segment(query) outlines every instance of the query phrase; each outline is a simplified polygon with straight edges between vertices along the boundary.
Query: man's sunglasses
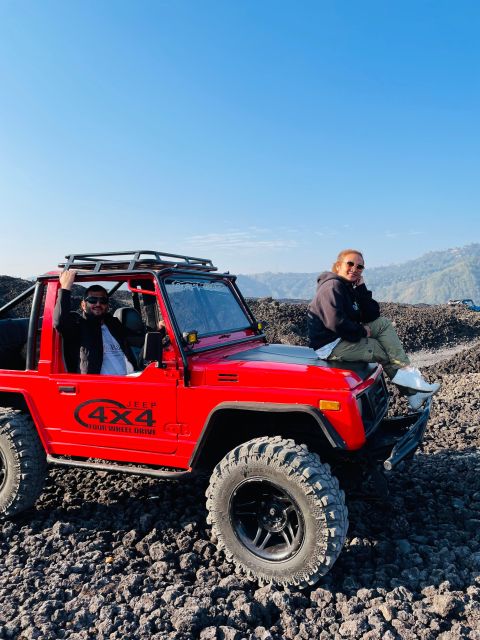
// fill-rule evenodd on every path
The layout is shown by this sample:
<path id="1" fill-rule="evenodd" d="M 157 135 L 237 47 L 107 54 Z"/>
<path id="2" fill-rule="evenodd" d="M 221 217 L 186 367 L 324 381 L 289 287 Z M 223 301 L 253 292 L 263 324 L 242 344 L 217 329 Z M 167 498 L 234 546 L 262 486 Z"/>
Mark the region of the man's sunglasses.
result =
<path id="1" fill-rule="evenodd" d="M 89 296 L 83 299 L 88 303 L 93 305 L 97 303 L 104 304 L 104 305 L 108 303 L 108 297 L 104 296 Z"/>
<path id="2" fill-rule="evenodd" d="M 357 270 L 362 271 L 364 270 L 365 266 L 364 264 L 355 264 L 354 262 L 350 261 L 345 261 L 345 265 L 346 263 L 349 268 L 357 267 Z"/>

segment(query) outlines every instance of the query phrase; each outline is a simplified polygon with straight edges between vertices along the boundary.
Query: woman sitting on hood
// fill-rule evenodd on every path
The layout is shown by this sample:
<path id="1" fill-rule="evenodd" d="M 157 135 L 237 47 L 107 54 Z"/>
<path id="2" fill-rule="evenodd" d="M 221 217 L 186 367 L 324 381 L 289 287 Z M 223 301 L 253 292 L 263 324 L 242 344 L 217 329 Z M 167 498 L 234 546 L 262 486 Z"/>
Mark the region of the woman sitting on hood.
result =
<path id="1" fill-rule="evenodd" d="M 419 370 L 410 365 L 410 361 L 392 324 L 387 318 L 381 317 L 378 303 L 372 297 L 372 293 L 366 287 L 363 279 L 364 259 L 361 252 L 353 249 L 347 249 L 340 252 L 330 272 L 321 273 L 317 280 L 317 288 L 315 296 L 309 305 L 307 321 L 308 326 L 309 346 L 315 350 L 319 358 L 328 360 L 374 362 L 380 363 L 393 383 L 407 390 L 409 406 L 413 409 L 419 409 L 426 399 L 438 391 L 441 386 L 437 383 L 430 384 L 422 376 Z"/>

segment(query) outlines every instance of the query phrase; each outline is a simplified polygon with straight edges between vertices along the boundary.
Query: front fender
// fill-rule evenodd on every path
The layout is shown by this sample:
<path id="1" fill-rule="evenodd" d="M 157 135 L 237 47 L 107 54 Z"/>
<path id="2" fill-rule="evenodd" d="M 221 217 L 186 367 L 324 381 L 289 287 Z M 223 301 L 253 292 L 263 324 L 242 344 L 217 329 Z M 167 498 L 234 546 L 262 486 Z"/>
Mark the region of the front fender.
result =
<path id="1" fill-rule="evenodd" d="M 323 413 L 310 405 L 292 404 L 284 404 L 261 402 L 235 402 L 229 401 L 220 403 L 211 411 L 207 417 L 189 462 L 190 466 L 194 466 L 207 439 L 211 428 L 215 421 L 215 417 L 222 411 L 241 411 L 273 413 L 305 413 L 312 417 L 333 449 L 342 450 L 347 449 L 347 445 Z"/>

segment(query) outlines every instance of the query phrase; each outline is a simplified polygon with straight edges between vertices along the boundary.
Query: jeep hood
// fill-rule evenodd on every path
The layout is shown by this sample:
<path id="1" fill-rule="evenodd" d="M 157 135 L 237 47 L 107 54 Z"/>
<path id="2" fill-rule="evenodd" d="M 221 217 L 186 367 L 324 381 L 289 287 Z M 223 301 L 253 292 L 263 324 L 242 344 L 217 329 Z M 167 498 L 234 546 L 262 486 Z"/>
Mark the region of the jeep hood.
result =
<path id="1" fill-rule="evenodd" d="M 266 362 L 319 367 L 333 369 L 339 369 L 353 371 L 363 380 L 369 377 L 377 368 L 377 364 L 373 363 L 353 362 L 339 362 L 323 360 L 318 357 L 313 349 L 308 347 L 279 344 L 267 344 L 226 356 L 223 360 L 239 361 Z"/>

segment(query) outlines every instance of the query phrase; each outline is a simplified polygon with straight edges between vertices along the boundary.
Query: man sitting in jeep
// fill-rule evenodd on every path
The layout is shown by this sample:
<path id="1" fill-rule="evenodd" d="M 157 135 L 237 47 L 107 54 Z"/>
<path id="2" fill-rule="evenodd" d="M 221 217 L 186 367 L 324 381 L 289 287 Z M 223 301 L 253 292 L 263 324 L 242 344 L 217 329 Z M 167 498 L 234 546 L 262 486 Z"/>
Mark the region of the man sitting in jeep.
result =
<path id="1" fill-rule="evenodd" d="M 63 337 L 65 362 L 68 372 L 86 374 L 125 375 L 133 372 L 136 367 L 136 362 L 130 347 L 127 342 L 125 330 L 120 321 L 108 312 L 108 293 L 101 285 L 93 285 L 87 288 L 81 304 L 82 314 L 71 310 L 71 289 L 76 276 L 76 270 L 62 271 L 59 277 L 61 286 L 54 311 L 54 326 Z"/>

